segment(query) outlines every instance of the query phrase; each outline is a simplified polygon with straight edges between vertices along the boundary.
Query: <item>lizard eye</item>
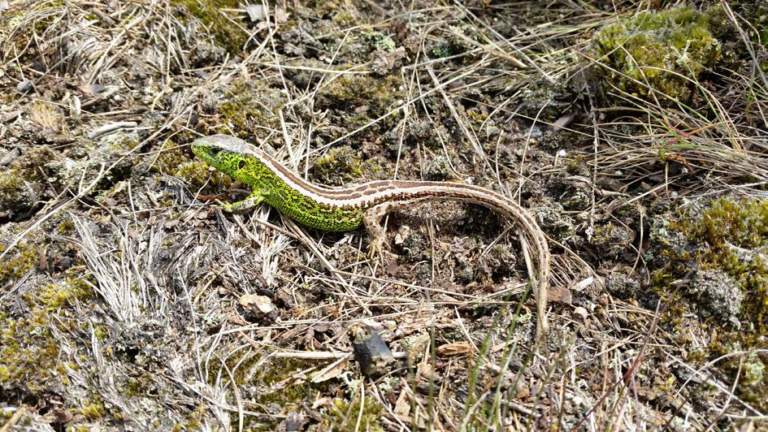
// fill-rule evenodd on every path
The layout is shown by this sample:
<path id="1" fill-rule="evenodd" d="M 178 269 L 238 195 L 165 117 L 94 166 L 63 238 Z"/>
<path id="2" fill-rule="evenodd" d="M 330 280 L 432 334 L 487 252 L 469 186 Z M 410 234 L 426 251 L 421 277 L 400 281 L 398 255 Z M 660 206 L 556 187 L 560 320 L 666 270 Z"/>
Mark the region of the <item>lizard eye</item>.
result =
<path id="1" fill-rule="evenodd" d="M 246 164 L 245 160 L 240 160 L 238 163 L 238 169 L 243 169 L 246 165 Z"/>
<path id="2" fill-rule="evenodd" d="M 209 152 L 211 156 L 215 156 L 219 154 L 218 153 L 222 150 L 216 147 L 211 147 L 209 150 Z"/>

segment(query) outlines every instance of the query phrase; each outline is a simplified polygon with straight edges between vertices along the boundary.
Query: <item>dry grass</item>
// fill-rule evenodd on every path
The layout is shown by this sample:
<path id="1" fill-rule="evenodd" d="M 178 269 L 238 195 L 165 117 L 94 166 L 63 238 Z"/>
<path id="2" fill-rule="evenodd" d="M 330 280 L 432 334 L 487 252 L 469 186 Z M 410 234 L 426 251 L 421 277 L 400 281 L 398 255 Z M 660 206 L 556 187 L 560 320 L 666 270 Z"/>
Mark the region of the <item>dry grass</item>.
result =
<path id="1" fill-rule="evenodd" d="M 735 44 L 749 54 L 739 70 L 716 70 L 703 82 L 690 80 L 700 100 L 670 104 L 661 93 L 651 102 L 609 86 L 598 92 L 593 72 L 605 61 L 591 54 L 589 38 L 598 27 L 638 10 L 634 2 L 615 2 L 612 11 L 579 1 L 545 7 L 539 2 L 408 3 L 382 7 L 371 1 L 334 1 L 344 14 L 323 10 L 321 3 L 281 2 L 270 6 L 271 19 L 249 22 L 242 7 L 225 7 L 213 22 L 196 18 L 179 2 L 101 2 L 15 1 L 0 16 L 2 59 L 0 118 L 18 113 L 0 125 L 1 153 L 46 145 L 59 153 L 48 182 L 39 187 L 41 205 L 26 219 L 2 221 L 0 264 L 10 266 L 24 241 L 33 240 L 54 253 L 67 244 L 78 252 L 72 258 L 99 297 L 55 310 L 41 328 L 51 329 L 62 349 L 60 380 L 43 389 L 6 384 L 0 367 L 0 431 L 75 426 L 106 429 L 271 430 L 298 422 L 304 430 L 483 431 L 547 429 L 568 430 L 702 430 L 765 424 L 767 414 L 738 396 L 739 381 L 717 371 L 717 360 L 694 364 L 674 328 L 660 324 L 667 305 L 617 298 L 604 285 L 617 272 L 641 279 L 646 274 L 647 227 L 656 203 L 729 194 L 764 197 L 768 174 L 768 82 L 759 62 L 766 49 L 753 42 L 754 31 L 729 8 L 727 14 L 740 38 Z M 388 237 L 400 257 L 391 261 L 367 259 L 362 232 L 335 235 L 304 231 L 266 207 L 245 216 L 227 216 L 206 201 L 231 198 L 213 179 L 200 185 L 155 169 L 161 159 L 166 167 L 190 163 L 186 145 L 195 135 L 226 132 L 256 141 L 299 172 L 312 178 L 314 162 L 329 149 L 348 145 L 361 155 L 364 179 L 440 177 L 488 186 L 533 210 L 553 244 L 551 332 L 541 351 L 533 348 L 535 320 L 521 242 L 488 214 L 456 205 L 435 204 L 390 216 Z M 360 323 L 381 333 L 397 359 L 377 378 L 364 377 L 354 362 L 349 327 Z M 634 236 L 617 255 L 604 254 L 593 242 L 596 230 L 631 210 Z M 64 265 L 0 286 L 18 304 L 25 304 L 42 283 L 72 276 Z M 227 21 L 248 32 L 241 54 L 218 47 L 213 24 Z M 241 305 L 242 296 L 267 296 L 276 311 L 259 315 Z M 7 324 L 33 307 L 2 305 L 0 319 Z M 383 37 L 392 40 L 396 49 L 373 48 Z M 352 80 L 363 80 L 358 94 L 346 94 Z M 566 204 L 574 196 L 584 197 L 577 207 Z M 734 357 L 758 354 L 733 351 Z"/>

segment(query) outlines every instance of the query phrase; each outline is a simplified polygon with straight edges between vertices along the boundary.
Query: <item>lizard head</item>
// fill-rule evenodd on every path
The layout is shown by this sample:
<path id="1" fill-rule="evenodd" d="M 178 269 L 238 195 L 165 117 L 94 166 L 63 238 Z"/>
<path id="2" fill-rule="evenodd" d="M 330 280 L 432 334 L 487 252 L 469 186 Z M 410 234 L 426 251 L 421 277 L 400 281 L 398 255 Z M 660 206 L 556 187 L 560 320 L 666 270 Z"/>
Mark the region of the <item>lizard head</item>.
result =
<path id="1" fill-rule="evenodd" d="M 249 159 L 248 155 L 253 152 L 254 147 L 239 138 L 225 135 L 212 135 L 196 139 L 191 145 L 194 154 L 209 165 L 226 174 L 234 178 L 238 178 L 238 172 L 243 169 Z"/>

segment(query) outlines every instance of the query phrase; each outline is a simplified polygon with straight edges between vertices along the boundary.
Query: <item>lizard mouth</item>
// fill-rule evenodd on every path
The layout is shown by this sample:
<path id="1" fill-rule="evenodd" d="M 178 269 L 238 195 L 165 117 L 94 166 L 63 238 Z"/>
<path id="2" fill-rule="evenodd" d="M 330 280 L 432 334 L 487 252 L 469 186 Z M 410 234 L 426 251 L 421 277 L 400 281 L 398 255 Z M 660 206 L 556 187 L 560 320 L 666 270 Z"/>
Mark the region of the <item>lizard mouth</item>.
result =
<path id="1" fill-rule="evenodd" d="M 221 150 L 206 143 L 204 138 L 194 141 L 191 145 L 192 151 L 194 155 L 206 162 L 211 163 L 215 162 L 216 156 Z"/>

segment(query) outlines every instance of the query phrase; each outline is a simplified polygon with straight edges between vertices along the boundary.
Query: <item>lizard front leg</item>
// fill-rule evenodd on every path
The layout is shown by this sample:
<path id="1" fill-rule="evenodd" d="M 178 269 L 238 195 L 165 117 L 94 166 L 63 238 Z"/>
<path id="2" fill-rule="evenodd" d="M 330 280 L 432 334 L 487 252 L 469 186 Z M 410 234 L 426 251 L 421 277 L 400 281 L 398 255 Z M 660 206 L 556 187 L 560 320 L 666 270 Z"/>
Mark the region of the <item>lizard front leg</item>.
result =
<path id="1" fill-rule="evenodd" d="M 254 190 L 248 197 L 242 200 L 230 203 L 222 203 L 221 207 L 223 211 L 231 213 L 238 213 L 247 211 L 252 209 L 260 204 L 264 201 L 264 196 L 262 192 Z"/>

